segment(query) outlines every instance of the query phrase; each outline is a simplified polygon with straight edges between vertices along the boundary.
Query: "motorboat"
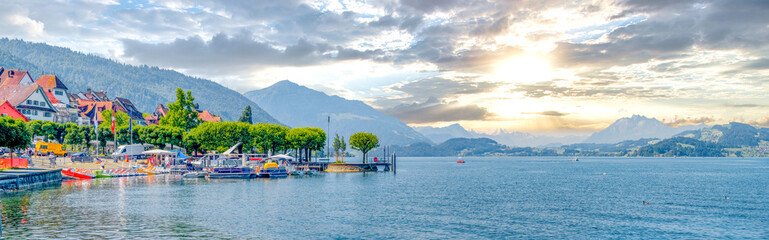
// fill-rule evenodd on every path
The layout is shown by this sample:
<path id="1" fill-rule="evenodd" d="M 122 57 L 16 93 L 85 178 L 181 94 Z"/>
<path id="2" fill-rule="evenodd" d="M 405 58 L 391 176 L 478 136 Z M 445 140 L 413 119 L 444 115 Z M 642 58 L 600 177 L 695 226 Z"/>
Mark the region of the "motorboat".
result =
<path id="1" fill-rule="evenodd" d="M 253 175 L 255 175 L 251 168 L 245 167 L 216 167 L 218 168 L 213 168 L 207 173 L 206 177 L 213 179 L 245 179 L 252 178 Z"/>
<path id="2" fill-rule="evenodd" d="M 286 177 L 289 175 L 285 166 L 280 166 L 278 163 L 274 162 L 268 162 L 256 167 L 256 173 L 257 177 L 264 178 L 277 178 Z"/>

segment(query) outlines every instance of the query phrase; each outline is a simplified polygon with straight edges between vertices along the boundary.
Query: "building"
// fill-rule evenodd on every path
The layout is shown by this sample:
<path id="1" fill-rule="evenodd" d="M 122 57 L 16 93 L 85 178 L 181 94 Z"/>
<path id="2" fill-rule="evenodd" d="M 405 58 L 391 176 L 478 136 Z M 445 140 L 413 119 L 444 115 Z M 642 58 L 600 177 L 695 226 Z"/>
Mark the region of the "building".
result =
<path id="1" fill-rule="evenodd" d="M 45 90 L 45 91 L 52 103 L 61 103 L 66 105 L 70 105 L 70 99 L 68 95 L 68 88 L 64 84 L 57 76 L 53 75 L 44 75 L 40 77 L 34 82 Z"/>
<path id="2" fill-rule="evenodd" d="M 219 122 L 221 121 L 220 117 L 216 116 L 205 110 L 202 111 L 198 110 L 198 119 L 199 119 L 206 122 Z"/>
<path id="3" fill-rule="evenodd" d="M 14 119 L 20 119 L 24 121 L 24 122 L 28 122 L 29 120 L 28 118 L 24 116 L 24 115 L 11 105 L 9 101 L 4 101 L 0 106 L 0 116 L 5 117 L 5 116 L 9 116 L 13 118 Z"/>
<path id="4" fill-rule="evenodd" d="M 70 101 L 77 103 L 79 99 L 80 100 L 87 100 L 97 102 L 103 102 L 110 101 L 110 100 L 107 96 L 106 91 L 95 92 L 93 91 L 89 88 L 86 92 L 82 92 L 74 94 L 69 94 Z"/>
<path id="5" fill-rule="evenodd" d="M 152 115 L 144 117 L 145 121 L 148 125 L 154 125 L 159 124 L 160 119 L 166 116 L 169 110 L 169 109 L 162 104 L 159 104 L 156 108 Z M 199 110 L 196 104 L 196 110 L 198 113 L 198 119 L 202 121 L 209 122 L 220 122 L 221 118 L 212 114 L 205 110 Z"/>
<path id="6" fill-rule="evenodd" d="M 124 98 L 118 97 L 116 97 L 113 101 L 112 99 L 113 104 L 118 110 L 126 113 L 130 118 L 136 122 L 142 124 L 140 125 L 145 125 L 144 120 L 143 113 L 137 109 L 133 103 L 129 100 Z"/>
<path id="7" fill-rule="evenodd" d="M 114 110 L 126 113 L 135 123 L 142 125 L 147 125 L 143 116 L 143 114 L 129 99 L 117 97 L 111 100 L 107 97 L 106 91 L 95 92 L 88 88 L 87 92 L 83 92 L 75 94 L 69 94 L 70 101 L 77 103 L 77 107 L 80 111 L 80 115 L 85 117 L 89 116 L 93 116 L 91 111 L 95 109 L 100 112 L 106 109 L 114 109 Z M 99 122 L 102 121 L 101 116 L 97 116 Z"/>
<path id="8" fill-rule="evenodd" d="M 4 85 L 0 88 L 0 102 L 6 101 L 8 102 L 29 120 L 35 120 L 54 121 L 56 110 L 52 103 L 50 101 L 42 88 L 35 84 L 23 85 L 5 85 L 7 82 L 3 81 L 0 85 Z"/>
<path id="9" fill-rule="evenodd" d="M 5 69 L 0 66 L 0 87 L 18 85 L 30 85 L 35 84 L 27 71 L 20 71 L 16 69 Z"/>
<path id="10" fill-rule="evenodd" d="M 44 75 L 40 77 L 34 82 L 43 89 L 49 99 L 53 104 L 57 112 L 53 121 L 61 124 L 68 123 L 75 123 L 80 126 L 85 125 L 89 125 L 89 119 L 80 115 L 79 109 L 77 108 L 77 104 L 72 102 L 69 96 L 67 87 L 56 75 Z"/>

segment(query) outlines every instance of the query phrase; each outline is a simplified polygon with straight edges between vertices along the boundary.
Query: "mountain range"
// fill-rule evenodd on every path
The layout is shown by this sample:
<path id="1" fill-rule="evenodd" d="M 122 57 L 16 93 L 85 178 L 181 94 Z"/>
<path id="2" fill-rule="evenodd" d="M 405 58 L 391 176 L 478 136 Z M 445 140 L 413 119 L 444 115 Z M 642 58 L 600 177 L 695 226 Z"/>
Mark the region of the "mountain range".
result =
<path id="1" fill-rule="evenodd" d="M 654 118 L 649 118 L 639 115 L 633 115 L 632 117 L 619 119 L 605 129 L 595 133 L 583 141 L 586 143 L 615 143 L 627 140 L 636 140 L 646 138 L 656 138 L 663 139 L 668 138 L 685 131 L 705 128 L 708 126 L 703 124 L 697 125 L 692 125 L 676 127 L 671 127 Z"/>
<path id="2" fill-rule="evenodd" d="M 43 43 L 33 43 L 20 40 L 11 40 L 3 37 L 0 41 L 0 66 L 9 69 L 17 69 L 29 72 L 32 78 L 36 79 L 39 75 L 50 74 L 57 75 L 73 93 L 90 89 L 97 91 L 106 90 L 109 98 L 120 97 L 129 98 L 140 111 L 151 113 L 158 104 L 166 104 L 176 100 L 174 92 L 178 88 L 191 91 L 201 109 L 206 110 L 228 121 L 233 121 L 238 119 L 247 104 L 252 107 L 252 117 L 254 122 L 280 123 L 259 106 L 239 93 L 210 80 L 187 76 L 175 71 L 146 66 L 137 66 L 125 64 L 91 54 L 85 54 L 73 51 L 67 48 L 51 46 Z"/>
<path id="3" fill-rule="evenodd" d="M 537 135 L 529 133 L 509 131 L 501 129 L 493 133 L 479 133 L 472 131 L 468 131 L 458 124 L 454 124 L 444 127 L 415 127 L 416 130 L 437 143 L 445 141 L 452 138 L 487 138 L 492 139 L 504 145 L 520 147 L 558 147 L 562 145 L 567 145 L 581 143 L 619 143 L 624 141 L 644 139 L 663 139 L 671 137 L 682 132 L 706 128 L 705 124 L 674 127 L 670 127 L 655 118 L 649 118 L 639 115 L 633 115 L 633 116 L 616 120 L 613 124 L 606 128 L 589 136 L 559 136 Z"/>
<path id="4" fill-rule="evenodd" d="M 406 145 L 420 142 L 433 143 L 428 139 L 411 128 L 397 118 L 386 115 L 360 101 L 348 100 L 338 96 L 330 96 L 324 93 L 297 84 L 287 80 L 283 80 L 263 89 L 251 91 L 244 94 L 249 99 L 261 106 L 279 121 L 290 126 L 317 127 L 324 129 L 329 128 L 329 116 L 330 118 L 330 126 L 329 135 L 332 136 L 337 133 L 346 139 L 355 132 L 369 132 L 378 136 L 381 145 Z"/>

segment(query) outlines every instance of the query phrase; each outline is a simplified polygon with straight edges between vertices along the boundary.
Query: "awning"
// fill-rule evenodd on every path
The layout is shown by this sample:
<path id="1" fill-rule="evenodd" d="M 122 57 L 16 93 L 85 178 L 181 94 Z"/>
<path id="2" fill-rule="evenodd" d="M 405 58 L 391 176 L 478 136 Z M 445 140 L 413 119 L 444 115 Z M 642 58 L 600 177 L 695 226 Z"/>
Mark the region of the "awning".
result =
<path id="1" fill-rule="evenodd" d="M 142 154 L 149 154 L 166 155 L 176 155 L 177 153 L 175 152 L 158 149 L 153 149 L 155 150 L 150 150 L 142 152 Z"/>
<path id="2" fill-rule="evenodd" d="M 289 160 L 293 160 L 294 158 L 290 156 L 281 154 L 277 154 L 279 155 L 274 155 L 269 157 L 270 159 L 274 159 Z"/>
<path id="3" fill-rule="evenodd" d="M 171 150 L 171 152 L 175 152 L 177 153 L 176 158 L 177 159 L 186 159 L 191 158 L 180 151 L 178 150 Z"/>

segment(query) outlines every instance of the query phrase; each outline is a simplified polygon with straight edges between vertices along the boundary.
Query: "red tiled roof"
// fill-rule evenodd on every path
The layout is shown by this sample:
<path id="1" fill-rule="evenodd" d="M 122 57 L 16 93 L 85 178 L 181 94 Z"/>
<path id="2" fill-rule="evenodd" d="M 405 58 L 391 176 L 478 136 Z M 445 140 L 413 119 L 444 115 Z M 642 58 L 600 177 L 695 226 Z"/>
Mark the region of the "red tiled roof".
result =
<path id="1" fill-rule="evenodd" d="M 158 123 L 158 119 L 157 117 L 152 115 L 148 115 L 143 117 L 146 125 L 157 125 Z"/>
<path id="2" fill-rule="evenodd" d="M 53 103 L 57 103 L 61 102 L 57 99 L 56 98 L 53 93 L 52 93 L 48 90 L 49 91 L 45 91 L 46 96 L 48 97 L 52 104 Z"/>
<path id="3" fill-rule="evenodd" d="M 7 69 L 0 74 L 0 86 L 19 85 L 21 80 L 25 77 L 29 75 L 27 71 L 21 71 L 14 69 Z"/>
<path id="4" fill-rule="evenodd" d="M 15 119 L 20 119 L 24 121 L 24 122 L 28 122 L 29 120 L 28 118 L 21 113 L 7 101 L 2 101 L 2 104 L 0 104 L 0 115 L 4 114 L 11 117 Z"/>
<path id="5" fill-rule="evenodd" d="M 158 117 L 162 117 L 166 116 L 169 110 L 169 109 L 164 106 L 163 104 L 159 104 L 154 113 L 152 113 Z"/>
<path id="6" fill-rule="evenodd" d="M 113 103 L 111 102 L 98 102 L 86 100 L 79 100 L 78 103 L 78 107 L 80 111 L 80 114 L 82 117 L 89 118 L 94 110 L 95 109 L 100 112 L 106 109 L 113 109 Z M 97 114 L 97 119 L 98 123 L 103 121 L 101 114 Z"/>
<path id="7" fill-rule="evenodd" d="M 35 83 L 36 83 L 40 86 L 45 90 L 50 90 L 54 88 L 61 88 L 65 90 L 69 90 L 68 89 L 58 77 L 54 75 L 44 75 L 40 77 L 39 77 Z"/>
<path id="8" fill-rule="evenodd" d="M 208 122 L 218 122 L 220 121 L 220 117 L 214 116 L 209 112 L 204 110 L 204 111 L 199 112 L 198 117 L 200 120 Z"/>
<path id="9" fill-rule="evenodd" d="M 16 85 L 0 86 L 0 101 L 8 101 L 13 106 L 17 106 L 29 97 L 33 93 L 39 88 L 36 84 L 31 85 Z"/>

